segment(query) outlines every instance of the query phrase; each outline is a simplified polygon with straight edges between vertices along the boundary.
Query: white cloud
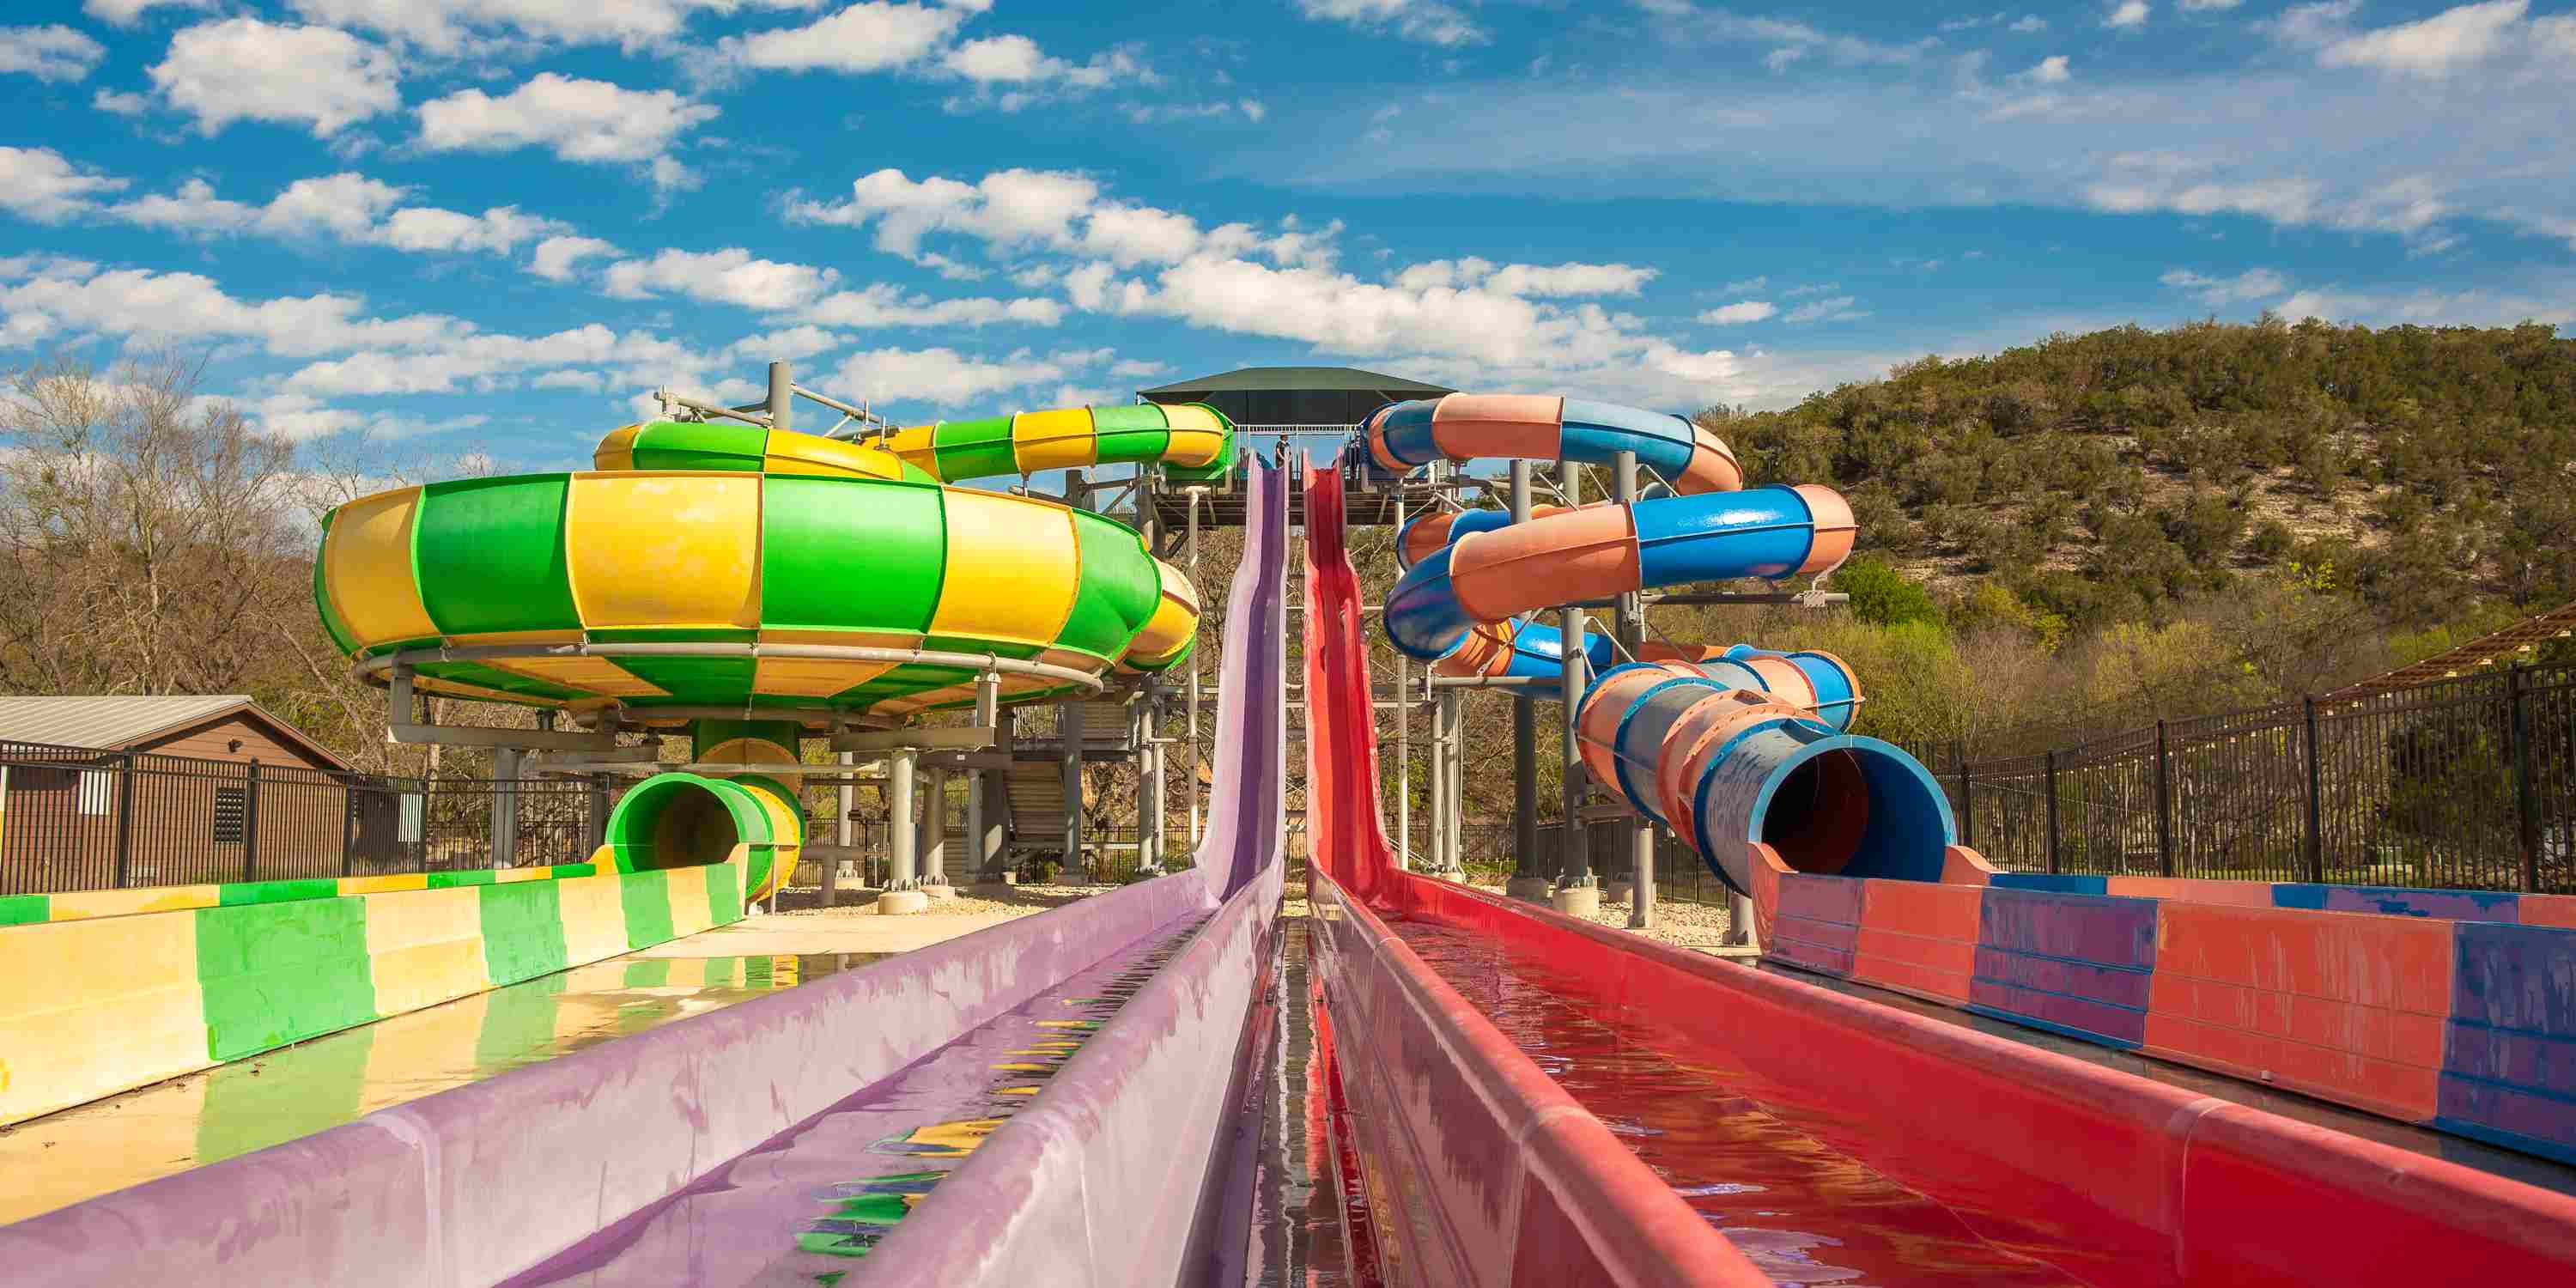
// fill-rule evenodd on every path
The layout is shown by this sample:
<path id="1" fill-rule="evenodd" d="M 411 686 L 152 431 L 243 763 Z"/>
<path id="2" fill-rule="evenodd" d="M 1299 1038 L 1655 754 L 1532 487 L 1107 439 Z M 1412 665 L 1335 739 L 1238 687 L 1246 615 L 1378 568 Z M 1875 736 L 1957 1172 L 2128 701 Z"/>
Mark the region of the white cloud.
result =
<path id="1" fill-rule="evenodd" d="M 274 25 L 247 18 L 235 18 L 186 28 L 173 36 L 163 61 L 149 68 L 149 76 L 166 102 L 195 117 L 198 130 L 209 137 L 238 119 L 304 126 L 317 137 L 328 138 L 352 124 L 394 110 L 400 103 L 395 57 L 382 48 L 332 28 Z"/>
<path id="2" fill-rule="evenodd" d="M 105 55 L 105 48 L 95 40 L 74 28 L 57 24 L 38 27 L 0 27 L 0 74 L 28 74 L 41 81 L 76 81 L 85 78 Z"/>
<path id="3" fill-rule="evenodd" d="M 2151 10 L 2146 0 L 2118 0 L 2105 18 L 2103 25 L 2112 29 L 2129 30 L 2144 28 L 2149 18 Z"/>
<path id="4" fill-rule="evenodd" d="M 2532 322 L 2562 327 L 2576 323 L 2576 290 L 2550 296 L 2480 290 L 2447 291 L 2422 289 L 2403 294 L 2380 294 L 2331 289 L 2300 291 L 2276 306 L 2274 311 L 2293 320 L 2315 317 L 2330 321 L 2376 325 L 2427 324 L 2501 326 Z"/>
<path id="5" fill-rule="evenodd" d="M 93 94 L 92 105 L 95 109 L 114 115 L 139 117 L 149 110 L 149 100 L 144 94 L 102 89 Z"/>
<path id="6" fill-rule="evenodd" d="M 967 403 L 996 394 L 1061 381 L 1072 372 L 1064 362 L 1020 352 L 996 361 L 965 355 L 945 346 L 919 350 L 888 348 L 852 353 L 837 369 L 831 386 L 845 397 L 875 402 L 920 401 L 943 407 Z"/>
<path id="7" fill-rule="evenodd" d="M 795 308 L 811 302 L 838 278 L 837 270 L 756 258 L 740 247 L 702 253 L 665 249 L 649 260 L 622 260 L 605 269 L 603 289 L 611 296 L 642 299 L 656 294 L 676 294 L 696 299 L 768 310 Z"/>
<path id="8" fill-rule="evenodd" d="M 1782 290 L 1780 294 L 1787 298 L 1799 298 L 1825 294 L 1839 289 L 1839 283 L 1829 282 L 1827 283 L 1812 283 Z"/>
<path id="9" fill-rule="evenodd" d="M 1729 282 L 1720 289 L 1722 294 L 1744 294 L 1761 291 L 1768 285 L 1768 279 L 1766 275 L 1743 280 Z"/>
<path id="10" fill-rule="evenodd" d="M 918 4 L 865 0 L 805 26 L 773 29 L 721 39 L 716 49 L 721 58 L 750 68 L 776 70 L 823 70 L 858 73 L 892 70 L 919 62 L 944 44 L 966 17 L 966 6 L 932 7 Z"/>
<path id="11" fill-rule="evenodd" d="M 2216 306 L 2269 298 L 2284 294 L 2290 288 L 2287 280 L 2277 272 L 2269 269 L 2258 268 L 2247 270 L 2233 277 L 2219 278 L 2177 268 L 2166 273 L 2159 279 L 2165 285 L 2189 291 L 2205 304 Z"/>
<path id="12" fill-rule="evenodd" d="M 1149 360 L 1127 359 L 1115 362 L 1109 369 L 1108 374 L 1114 378 L 1149 378 L 1161 375 L 1171 370 L 1169 364 Z"/>
<path id="13" fill-rule="evenodd" d="M 2008 30 L 2018 33 L 2030 34 L 2046 30 L 2048 26 L 2047 21 L 2034 14 L 2027 14 L 2008 25 Z"/>
<path id="14" fill-rule="evenodd" d="M 950 49 L 941 61 L 948 70 L 977 83 L 1023 83 L 1047 78 L 1052 67 L 1061 68 L 1063 64 L 1045 55 L 1034 41 L 1023 35 L 1009 34 L 969 41 Z"/>
<path id="15" fill-rule="evenodd" d="M 605 81 L 571 78 L 546 71 L 497 99 L 478 89 L 466 89 L 419 105 L 420 144 L 429 151 L 499 151 L 541 146 L 563 160 L 598 163 L 643 163 L 648 177 L 661 189 L 694 186 L 695 180 L 686 167 L 664 154 L 680 134 L 718 115 L 718 109 L 668 90 L 632 90 Z"/>
<path id="16" fill-rule="evenodd" d="M 1856 298 L 1850 295 L 1814 300 L 1792 309 L 1782 318 L 1784 322 L 1795 324 L 1823 321 L 1848 321 L 1870 316 L 1867 312 L 1856 309 Z"/>
<path id="17" fill-rule="evenodd" d="M 1053 300 L 1038 298 L 998 299 L 983 297 L 936 300 L 917 294 L 906 294 L 890 284 L 878 283 L 859 291 L 840 291 L 815 301 L 798 312 L 822 324 L 862 328 L 905 326 L 981 326 L 1003 322 L 1052 327 L 1062 321 L 1064 306 Z"/>
<path id="18" fill-rule="evenodd" d="M 566 281 L 571 277 L 579 261 L 588 258 L 617 254 L 617 248 L 605 240 L 583 236 L 555 236 L 540 242 L 533 251 L 529 268 L 534 275 L 553 281 Z"/>
<path id="19" fill-rule="evenodd" d="M 0 291 L 0 330 L 31 326 L 82 333 L 180 340 L 249 339 L 273 355 L 304 356 L 375 345 L 417 347 L 446 340 L 471 329 L 456 319 L 440 315 L 418 315 L 389 319 L 360 317 L 360 300 L 353 296 L 328 294 L 247 302 L 228 295 L 211 279 L 198 274 L 119 269 L 38 277 Z"/>
<path id="20" fill-rule="evenodd" d="M 612 4 L 574 0 L 288 0 L 295 12 L 317 23 L 365 30 L 440 54 L 507 52 L 509 40 L 578 44 L 614 42 L 630 50 L 680 36 L 692 12 L 703 9 L 725 14 L 744 7 L 811 9 L 817 0 L 754 0 L 749 6 L 730 0 L 616 0 Z"/>
<path id="21" fill-rule="evenodd" d="M 1328 261 L 1337 225 L 1311 232 L 1283 223 L 1284 230 L 1267 236 L 1242 223 L 1207 229 L 1189 217 L 1153 207 L 1105 199 L 1099 182 L 1078 173 L 1014 169 L 992 172 L 973 184 L 934 175 L 915 182 L 899 170 L 883 169 L 855 180 L 850 201 L 828 204 L 791 195 L 786 214 L 790 221 L 848 227 L 875 225 L 877 248 L 922 262 L 924 240 L 935 232 L 972 237 L 1006 254 L 1038 249 L 1082 254 L 1119 266 L 1174 262 L 1205 250 L 1261 253 L 1281 263 Z"/>
<path id="22" fill-rule="evenodd" d="M 116 26 L 133 27 L 145 12 L 154 8 L 172 8 L 203 9 L 214 7 L 215 0 L 84 0 L 84 13 Z"/>
<path id="23" fill-rule="evenodd" d="M 49 148 L 22 148 L 0 145 L 0 208 L 39 222 L 57 222 L 90 209 L 97 196 L 124 188 L 127 181 L 78 165 Z"/>
<path id="24" fill-rule="evenodd" d="M 799 325 L 768 333 L 747 336 L 727 346 L 723 357 L 729 361 L 800 361 L 839 349 L 848 343 L 848 337 L 816 326 Z"/>
<path id="25" fill-rule="evenodd" d="M 2021 78 L 2036 84 L 2063 84 L 2071 79 L 2068 55 L 2056 55 L 2048 57 L 2020 74 Z"/>
<path id="26" fill-rule="evenodd" d="M 561 232 L 568 226 L 551 219 L 526 214 L 512 206 L 501 206 L 473 215 L 432 207 L 411 207 L 393 212 L 380 232 L 381 242 L 405 251 L 487 251 L 506 254 L 525 242 Z"/>
<path id="27" fill-rule="evenodd" d="M 2180 0 L 2179 8 L 2187 12 L 2228 11 L 2238 7 L 2244 0 Z"/>
<path id="28" fill-rule="evenodd" d="M 2514 28 L 2520 25 L 2528 6 L 2527 0 L 2489 0 L 2485 3 L 2460 6 L 2423 20 L 2388 27 L 2333 41 L 2319 52 L 2318 62 L 2329 67 L 2356 66 L 2435 79 L 2497 56 L 2511 47 Z"/>
<path id="29" fill-rule="evenodd" d="M 1296 0 L 1299 11 L 1309 18 L 1342 22 L 1368 31 L 1388 31 L 1405 39 L 1449 48 L 1487 41 L 1487 33 L 1459 10 L 1441 0 Z"/>
<path id="30" fill-rule="evenodd" d="M 1703 323 L 1715 325 L 1734 325 L 1763 321 L 1777 314 L 1778 308 L 1769 302 L 1746 300 L 1707 310 L 1699 314 L 1697 320 Z"/>
<path id="31" fill-rule="evenodd" d="M 231 234 L 255 232 L 282 237 L 327 235 L 349 243 L 381 245 L 408 252 L 511 251 L 523 243 L 567 230 L 560 222 L 507 206 L 492 208 L 479 215 L 423 206 L 397 208 L 405 195 L 401 188 L 353 171 L 296 181 L 261 207 L 219 197 L 208 181 L 191 177 L 173 193 L 149 194 L 107 208 L 106 214 L 130 223 L 190 234 Z"/>
<path id="32" fill-rule="evenodd" d="M 1657 275 L 1657 270 L 1622 264 L 1591 264 L 1571 262 L 1550 266 L 1520 264 L 1498 265 L 1477 257 L 1454 260 L 1434 260 L 1411 265 L 1397 275 L 1396 284 L 1405 289 L 1479 285 L 1503 294 L 1526 297 L 1568 298 L 1601 295 L 1632 295 Z"/>

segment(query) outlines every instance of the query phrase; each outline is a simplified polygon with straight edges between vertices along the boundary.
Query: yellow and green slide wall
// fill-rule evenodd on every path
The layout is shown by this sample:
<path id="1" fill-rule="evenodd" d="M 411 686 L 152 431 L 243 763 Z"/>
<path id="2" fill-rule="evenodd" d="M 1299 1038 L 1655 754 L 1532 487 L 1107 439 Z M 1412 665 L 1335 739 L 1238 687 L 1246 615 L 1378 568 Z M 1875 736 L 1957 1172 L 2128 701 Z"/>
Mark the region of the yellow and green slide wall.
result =
<path id="1" fill-rule="evenodd" d="M 89 916 L 73 896 L 48 896 L 50 919 L 0 927 L 0 1044 L 0 1126 L 361 1024 L 552 973 L 735 921 L 743 915 L 746 863 L 739 855 L 727 862 L 597 873 L 591 865 L 353 879 L 248 883 L 123 893 L 210 901 L 158 911 Z"/>

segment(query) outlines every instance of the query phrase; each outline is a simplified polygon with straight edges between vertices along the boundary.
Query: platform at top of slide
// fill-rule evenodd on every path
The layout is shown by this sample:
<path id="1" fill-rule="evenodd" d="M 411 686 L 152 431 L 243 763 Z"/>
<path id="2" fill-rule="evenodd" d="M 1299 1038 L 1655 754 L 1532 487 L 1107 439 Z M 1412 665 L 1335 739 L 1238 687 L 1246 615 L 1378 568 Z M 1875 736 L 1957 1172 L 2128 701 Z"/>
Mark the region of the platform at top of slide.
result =
<path id="1" fill-rule="evenodd" d="M 815 727 L 849 715 L 896 721 L 925 709 L 968 703 L 984 658 L 1004 659 L 1003 700 L 1031 700 L 1073 691 L 1114 668 L 1152 671 L 1179 663 L 1195 638 L 1199 596 L 1181 572 L 1153 558 L 1131 526 L 1053 501 L 942 485 L 942 480 L 1098 463 L 1160 462 L 1177 471 L 1223 470 L 1231 457 L 1232 425 L 1206 407 L 1146 407 L 1057 410 L 894 431 L 882 448 L 748 425 L 661 422 L 625 427 L 600 442 L 595 470 L 459 480 L 391 490 L 352 501 L 327 516 L 314 591 L 325 626 L 351 657 L 409 664 L 424 690 L 577 711 L 616 704 L 630 721 L 681 724 L 721 707 L 798 715 Z"/>

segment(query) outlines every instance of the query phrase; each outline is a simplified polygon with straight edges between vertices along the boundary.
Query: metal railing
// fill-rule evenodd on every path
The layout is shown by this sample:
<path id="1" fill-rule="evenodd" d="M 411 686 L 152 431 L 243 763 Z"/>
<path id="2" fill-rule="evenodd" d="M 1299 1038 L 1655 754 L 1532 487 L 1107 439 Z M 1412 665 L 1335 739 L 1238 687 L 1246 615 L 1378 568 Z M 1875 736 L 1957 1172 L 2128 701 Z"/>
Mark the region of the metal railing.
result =
<path id="1" fill-rule="evenodd" d="M 2246 711 L 2171 721 L 2033 755 L 1978 761 L 1957 744 L 1909 747 L 1946 787 L 1965 842 L 2002 868 L 2026 871 L 2325 882 L 2576 893 L 2576 665 L 2513 668 L 2333 701 L 2314 698 Z"/>
<path id="2" fill-rule="evenodd" d="M 491 865 L 494 809 L 516 807 L 514 866 L 578 862 L 587 857 L 609 799 L 603 784 L 561 779 L 508 781 L 384 777 L 288 766 L 0 742 L 0 894 L 54 893 L 80 890 L 471 869 Z"/>

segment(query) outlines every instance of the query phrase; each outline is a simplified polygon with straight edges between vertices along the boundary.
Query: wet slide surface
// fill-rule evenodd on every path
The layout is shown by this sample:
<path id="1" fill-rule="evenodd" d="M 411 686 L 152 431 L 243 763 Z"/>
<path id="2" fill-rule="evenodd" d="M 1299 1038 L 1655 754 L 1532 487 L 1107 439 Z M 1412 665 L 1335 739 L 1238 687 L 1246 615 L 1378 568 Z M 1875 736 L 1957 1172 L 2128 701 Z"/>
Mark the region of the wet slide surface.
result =
<path id="1" fill-rule="evenodd" d="M 1749 1070 L 1674 1059 L 1654 1047 L 1655 1018 L 1569 983 L 1549 979 L 1537 963 L 1515 957 L 1509 944 L 1468 930 L 1409 919 L 1389 921 L 1391 929 L 1588 1110 L 1598 1117 L 1700 1215 L 1779 1284 L 2047 1288 L 2081 1284 L 2158 1285 L 2173 1281 L 2103 1265 L 2099 1253 L 1985 1213 L 1974 1225 L 1940 1197 L 1897 1182 L 1873 1168 L 1869 1149 L 1850 1147 L 1848 1125 L 1829 1121 Z"/>
<path id="2" fill-rule="evenodd" d="M 508 1282 L 521 1286 L 642 1284 L 745 1285 L 839 1284 L 901 1219 L 989 1136 L 1043 1089 L 1047 1081 L 1207 920 L 1204 914 L 1169 923 L 900 1071 L 788 1129 L 683 1189 Z"/>
<path id="3" fill-rule="evenodd" d="M 607 959 L 349 1029 L 0 1130 L 0 1216 L 0 1226 L 119 1189 L 320 1132 L 370 1113 L 726 1007 L 880 959 L 880 953 L 683 957 L 655 954 Z"/>

